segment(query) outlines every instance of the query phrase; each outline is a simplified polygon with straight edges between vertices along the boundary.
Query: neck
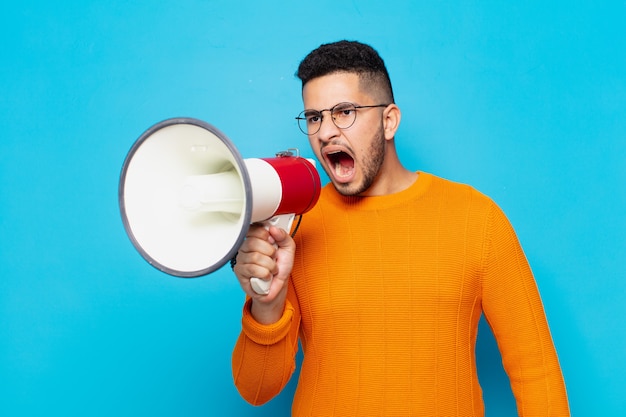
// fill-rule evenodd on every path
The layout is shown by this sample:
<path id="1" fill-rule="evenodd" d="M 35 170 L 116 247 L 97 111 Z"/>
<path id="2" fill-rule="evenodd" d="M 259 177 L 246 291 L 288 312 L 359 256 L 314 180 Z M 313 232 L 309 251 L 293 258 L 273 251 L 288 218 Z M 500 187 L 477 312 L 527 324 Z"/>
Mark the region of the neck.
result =
<path id="1" fill-rule="evenodd" d="M 417 172 L 409 170 L 402 165 L 395 151 L 395 147 L 389 147 L 382 166 L 372 186 L 359 195 L 362 196 L 379 196 L 397 193 L 410 187 L 416 181 L 418 176 Z"/>

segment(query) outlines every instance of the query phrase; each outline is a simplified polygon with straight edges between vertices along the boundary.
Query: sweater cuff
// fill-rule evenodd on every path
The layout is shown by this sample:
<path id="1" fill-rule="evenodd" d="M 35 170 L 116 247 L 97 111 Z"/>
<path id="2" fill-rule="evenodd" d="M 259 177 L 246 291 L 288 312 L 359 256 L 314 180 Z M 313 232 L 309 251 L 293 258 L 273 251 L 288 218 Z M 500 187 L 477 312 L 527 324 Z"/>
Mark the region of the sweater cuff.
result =
<path id="1" fill-rule="evenodd" d="M 278 343 L 286 337 L 290 330 L 294 313 L 294 309 L 290 302 L 286 300 L 285 308 L 282 316 L 277 322 L 269 325 L 265 325 L 258 322 L 254 319 L 251 313 L 251 306 L 252 300 L 248 299 L 245 304 L 243 310 L 242 325 L 242 329 L 246 336 L 256 343 L 262 345 L 270 345 Z"/>

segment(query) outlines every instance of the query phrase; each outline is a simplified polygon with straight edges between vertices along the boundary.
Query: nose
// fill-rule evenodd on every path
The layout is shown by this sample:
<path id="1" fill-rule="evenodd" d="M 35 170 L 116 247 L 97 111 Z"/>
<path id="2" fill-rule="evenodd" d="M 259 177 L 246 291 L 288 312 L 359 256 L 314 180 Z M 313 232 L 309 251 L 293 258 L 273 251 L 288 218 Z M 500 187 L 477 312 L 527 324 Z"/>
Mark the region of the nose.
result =
<path id="1" fill-rule="evenodd" d="M 332 119 L 332 114 L 330 111 L 329 114 L 322 118 L 319 130 L 316 135 L 318 139 L 323 142 L 327 142 L 336 137 L 340 135 L 340 130 L 336 125 Z"/>

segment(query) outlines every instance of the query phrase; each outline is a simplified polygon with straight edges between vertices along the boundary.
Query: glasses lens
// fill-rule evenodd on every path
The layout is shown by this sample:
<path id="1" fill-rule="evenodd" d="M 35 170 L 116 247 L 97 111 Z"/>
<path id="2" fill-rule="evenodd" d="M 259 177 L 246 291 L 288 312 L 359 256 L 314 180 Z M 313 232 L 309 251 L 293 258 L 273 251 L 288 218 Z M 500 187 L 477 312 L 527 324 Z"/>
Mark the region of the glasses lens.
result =
<path id="1" fill-rule="evenodd" d="M 339 103 L 331 109 L 332 117 L 334 122 L 337 127 L 344 129 L 351 127 L 354 123 L 356 119 L 356 108 L 354 104 L 350 103 Z"/>
<path id="2" fill-rule="evenodd" d="M 305 134 L 310 135 L 317 133 L 320 128 L 322 116 L 320 112 L 313 110 L 303 110 L 297 118 L 299 127 L 301 131 Z"/>

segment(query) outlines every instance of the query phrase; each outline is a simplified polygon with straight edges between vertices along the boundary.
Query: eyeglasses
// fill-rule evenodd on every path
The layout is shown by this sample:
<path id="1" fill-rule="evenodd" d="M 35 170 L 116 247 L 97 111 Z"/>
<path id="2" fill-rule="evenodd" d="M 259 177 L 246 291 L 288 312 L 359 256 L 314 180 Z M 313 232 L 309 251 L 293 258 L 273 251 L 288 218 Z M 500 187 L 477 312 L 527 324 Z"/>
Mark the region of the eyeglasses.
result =
<path id="1" fill-rule="evenodd" d="M 328 111 L 331 115 L 331 119 L 336 126 L 341 129 L 346 129 L 352 126 L 356 122 L 357 109 L 363 109 L 381 107 L 386 107 L 390 104 L 364 105 L 362 106 L 347 102 L 342 102 L 328 109 L 318 110 L 303 110 L 296 119 L 299 127 L 302 132 L 307 135 L 314 135 L 320 130 L 323 119 L 323 112 Z"/>

